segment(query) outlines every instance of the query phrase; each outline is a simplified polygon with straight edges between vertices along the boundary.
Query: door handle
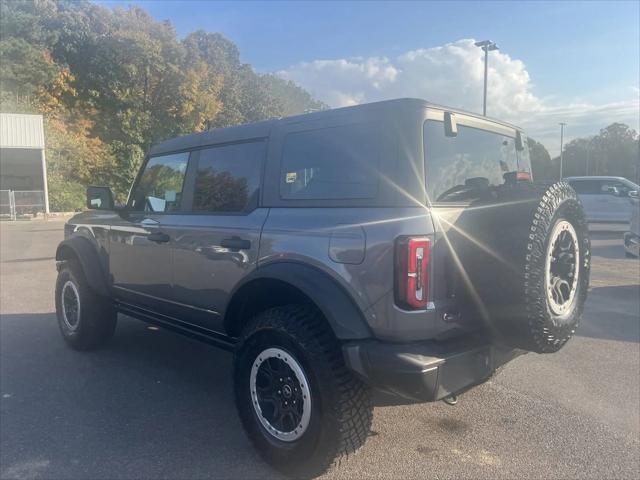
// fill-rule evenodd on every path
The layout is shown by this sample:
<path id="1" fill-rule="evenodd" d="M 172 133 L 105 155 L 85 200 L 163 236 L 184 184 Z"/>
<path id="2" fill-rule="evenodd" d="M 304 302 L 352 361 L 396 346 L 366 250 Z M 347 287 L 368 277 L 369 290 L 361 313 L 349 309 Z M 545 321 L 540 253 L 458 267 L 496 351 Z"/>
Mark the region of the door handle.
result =
<path id="1" fill-rule="evenodd" d="M 250 249 L 252 243 L 248 240 L 237 237 L 233 237 L 231 238 L 224 239 L 221 241 L 221 245 L 223 248 L 227 248 L 233 251 L 245 250 Z"/>
<path id="2" fill-rule="evenodd" d="M 157 243 L 166 243 L 170 241 L 170 236 L 162 232 L 155 232 L 150 234 L 146 237 L 146 238 L 151 241 Z"/>

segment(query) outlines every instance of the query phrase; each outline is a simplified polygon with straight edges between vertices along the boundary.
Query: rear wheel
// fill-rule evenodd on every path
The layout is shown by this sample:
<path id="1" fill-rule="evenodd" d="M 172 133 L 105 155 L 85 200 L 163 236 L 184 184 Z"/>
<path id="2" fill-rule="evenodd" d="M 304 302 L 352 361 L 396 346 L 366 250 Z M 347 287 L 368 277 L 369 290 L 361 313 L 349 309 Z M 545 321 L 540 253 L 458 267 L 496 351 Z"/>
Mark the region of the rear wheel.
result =
<path id="1" fill-rule="evenodd" d="M 80 265 L 75 260 L 67 260 L 60 269 L 56 285 L 55 299 L 58 324 L 63 337 L 69 346 L 78 350 L 88 350 L 96 348 L 104 344 L 114 335 L 117 319 L 117 315 L 110 301 L 92 291 L 88 285 Z"/>
<path id="2" fill-rule="evenodd" d="M 344 364 L 340 345 L 320 314 L 315 309 L 305 306 L 291 305 L 271 309 L 259 314 L 245 328 L 235 359 L 234 375 L 236 402 L 243 425 L 253 443 L 266 461 L 283 472 L 295 475 L 319 475 L 343 456 L 352 453 L 364 444 L 369 433 L 372 417 L 372 403 L 369 389 L 350 373 Z"/>

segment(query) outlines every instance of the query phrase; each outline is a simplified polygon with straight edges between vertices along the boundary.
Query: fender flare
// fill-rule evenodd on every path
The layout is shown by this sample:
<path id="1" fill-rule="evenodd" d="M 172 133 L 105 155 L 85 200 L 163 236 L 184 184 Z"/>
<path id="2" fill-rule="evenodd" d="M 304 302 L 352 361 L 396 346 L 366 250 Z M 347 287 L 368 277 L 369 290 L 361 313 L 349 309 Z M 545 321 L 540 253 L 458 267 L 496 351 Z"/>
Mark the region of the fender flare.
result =
<path id="1" fill-rule="evenodd" d="M 71 251 L 78 259 L 89 287 L 96 293 L 109 298 L 110 295 L 103 269 L 99 261 L 98 253 L 90 240 L 82 237 L 73 237 L 61 242 L 58 246 L 56 252 L 56 261 L 63 261 L 69 258 L 66 252 Z"/>
<path id="2" fill-rule="evenodd" d="M 240 284 L 236 286 L 230 297 L 232 303 L 236 293 L 255 280 L 277 280 L 285 283 L 308 297 L 318 308 L 327 320 L 337 338 L 343 340 L 367 339 L 373 337 L 370 328 L 358 306 L 345 289 L 327 274 L 316 268 L 296 262 L 287 261 L 271 263 L 257 268 Z M 229 332 L 229 319 L 227 315 L 230 309 L 225 310 L 225 327 Z"/>

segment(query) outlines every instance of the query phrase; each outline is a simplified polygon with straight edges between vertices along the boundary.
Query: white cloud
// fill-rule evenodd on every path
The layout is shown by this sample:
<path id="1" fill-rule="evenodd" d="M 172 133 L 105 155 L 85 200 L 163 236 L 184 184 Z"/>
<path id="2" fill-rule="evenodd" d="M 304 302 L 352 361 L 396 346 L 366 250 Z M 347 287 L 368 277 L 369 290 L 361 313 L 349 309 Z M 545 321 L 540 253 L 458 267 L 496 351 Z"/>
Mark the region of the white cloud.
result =
<path id="1" fill-rule="evenodd" d="M 331 106 L 337 107 L 400 97 L 417 97 L 441 104 L 477 112 L 481 111 L 484 67 L 482 50 L 474 46 L 474 39 L 463 39 L 446 45 L 409 51 L 393 59 L 382 57 L 324 60 L 299 63 L 277 73 L 282 77 L 294 81 Z M 568 122 L 567 138 L 597 133 L 598 129 L 614 121 L 623 121 L 637 129 L 639 112 L 638 89 L 633 86 L 627 100 L 602 104 L 595 104 L 583 101 L 540 98 L 534 94 L 530 77 L 523 62 L 500 51 L 490 52 L 488 95 L 488 115 L 521 125 L 532 136 L 545 143 L 552 155 L 558 152 L 558 121 Z"/>

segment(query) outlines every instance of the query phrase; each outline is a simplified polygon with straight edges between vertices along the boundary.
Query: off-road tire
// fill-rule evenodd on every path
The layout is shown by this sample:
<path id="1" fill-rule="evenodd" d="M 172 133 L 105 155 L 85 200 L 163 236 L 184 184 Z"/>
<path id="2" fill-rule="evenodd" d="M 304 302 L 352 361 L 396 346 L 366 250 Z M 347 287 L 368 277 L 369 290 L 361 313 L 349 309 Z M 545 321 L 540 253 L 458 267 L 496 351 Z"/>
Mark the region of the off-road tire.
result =
<path id="1" fill-rule="evenodd" d="M 370 390 L 346 368 L 339 343 L 322 316 L 315 308 L 303 305 L 288 305 L 267 310 L 257 315 L 244 328 L 234 360 L 234 374 L 236 403 L 242 423 L 250 439 L 263 458 L 272 466 L 286 474 L 298 477 L 316 476 L 358 449 L 365 443 L 371 427 L 373 407 Z M 274 346 L 288 353 L 299 363 L 308 381 L 311 398 L 311 413 L 308 426 L 300 438 L 286 442 L 274 437 L 259 420 L 257 412 L 252 403 L 250 384 L 251 369 L 261 352 Z"/>
<path id="2" fill-rule="evenodd" d="M 82 269 L 78 262 L 74 260 L 68 260 L 60 267 L 57 279 L 55 293 L 55 301 L 58 324 L 63 337 L 67 344 L 72 348 L 78 350 L 91 350 L 101 346 L 111 339 L 115 331 L 117 320 L 117 314 L 110 300 L 97 294 L 89 287 Z M 77 317 L 74 317 L 74 321 L 67 320 L 64 304 L 63 294 L 66 289 L 71 296 L 77 295 L 79 305 Z"/>
<path id="3" fill-rule="evenodd" d="M 550 353 L 558 351 L 574 334 L 578 325 L 586 299 L 590 273 L 590 242 L 587 223 L 582 206 L 573 188 L 565 182 L 559 182 L 549 186 L 533 185 L 526 187 L 533 200 L 513 207 L 512 217 L 502 220 L 517 225 L 509 230 L 497 230 L 495 242 L 506 261 L 489 276 L 495 279 L 494 290 L 497 294 L 488 302 L 491 325 L 505 342 L 517 348 L 540 353 Z M 576 290 L 565 311 L 560 314 L 552 310 L 546 283 L 547 263 L 553 231 L 560 224 L 567 226 L 575 233 L 578 256 L 575 279 Z"/>

